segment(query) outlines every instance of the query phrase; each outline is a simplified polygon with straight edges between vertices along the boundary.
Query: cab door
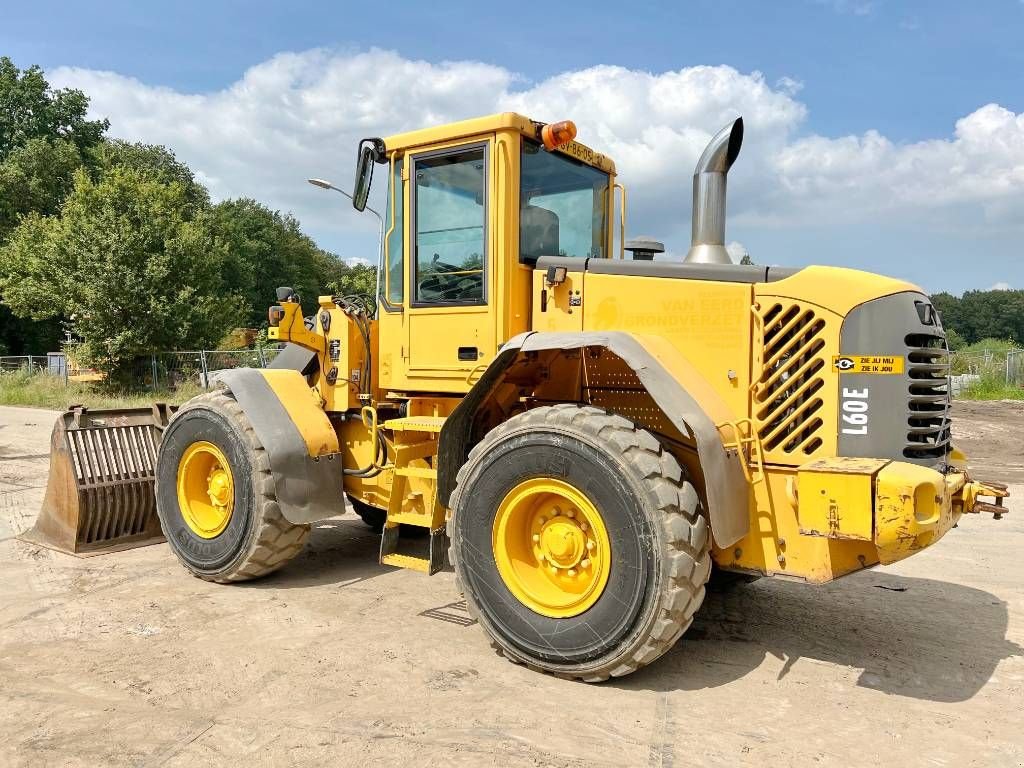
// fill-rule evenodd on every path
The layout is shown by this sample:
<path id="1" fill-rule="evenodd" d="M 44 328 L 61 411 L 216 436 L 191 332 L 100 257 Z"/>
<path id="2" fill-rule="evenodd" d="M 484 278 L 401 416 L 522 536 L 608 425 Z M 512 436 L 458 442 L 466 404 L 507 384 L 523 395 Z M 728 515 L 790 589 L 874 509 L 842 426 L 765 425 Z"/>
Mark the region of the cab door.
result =
<path id="1" fill-rule="evenodd" d="M 425 391 L 466 392 L 475 374 L 496 355 L 495 268 L 495 221 L 491 139 L 487 139 L 409 154 L 409 255 L 407 267 L 409 291 L 406 327 L 408 335 L 407 375 L 410 384 Z"/>

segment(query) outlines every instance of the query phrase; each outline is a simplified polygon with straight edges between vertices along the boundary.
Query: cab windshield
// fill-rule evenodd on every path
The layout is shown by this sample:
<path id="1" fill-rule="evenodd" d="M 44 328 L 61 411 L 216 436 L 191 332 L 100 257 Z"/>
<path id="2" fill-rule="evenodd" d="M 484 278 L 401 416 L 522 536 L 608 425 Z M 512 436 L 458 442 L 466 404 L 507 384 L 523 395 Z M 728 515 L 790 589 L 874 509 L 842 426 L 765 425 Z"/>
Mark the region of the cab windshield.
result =
<path id="1" fill-rule="evenodd" d="M 586 257 L 602 258 L 606 256 L 606 214 L 609 179 L 608 174 L 560 153 L 545 151 L 538 143 L 523 139 L 521 160 L 520 245 L 520 262 L 533 265 L 541 256 Z"/>

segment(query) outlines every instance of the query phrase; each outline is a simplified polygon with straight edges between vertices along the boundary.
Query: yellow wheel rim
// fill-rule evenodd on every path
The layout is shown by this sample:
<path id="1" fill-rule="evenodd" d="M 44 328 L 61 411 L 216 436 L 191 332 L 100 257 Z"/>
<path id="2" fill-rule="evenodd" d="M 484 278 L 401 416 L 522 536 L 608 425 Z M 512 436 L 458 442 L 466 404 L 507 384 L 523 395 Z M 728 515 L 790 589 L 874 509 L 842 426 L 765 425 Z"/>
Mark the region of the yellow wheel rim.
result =
<path id="1" fill-rule="evenodd" d="M 493 526 L 492 547 L 498 570 L 506 586 L 517 599 L 536 613 L 553 618 L 566 618 L 582 614 L 599 599 L 607 583 L 611 562 L 611 545 L 603 520 L 596 508 L 584 494 L 568 483 L 550 478 L 537 478 L 522 482 L 510 491 L 500 503 Z"/>
<path id="2" fill-rule="evenodd" d="M 192 532 L 205 539 L 212 539 L 222 533 L 230 521 L 233 508 L 233 477 L 226 457 L 219 447 L 209 442 L 201 441 L 190 445 L 180 460 L 177 473 L 177 492 L 179 507 L 184 520 Z"/>

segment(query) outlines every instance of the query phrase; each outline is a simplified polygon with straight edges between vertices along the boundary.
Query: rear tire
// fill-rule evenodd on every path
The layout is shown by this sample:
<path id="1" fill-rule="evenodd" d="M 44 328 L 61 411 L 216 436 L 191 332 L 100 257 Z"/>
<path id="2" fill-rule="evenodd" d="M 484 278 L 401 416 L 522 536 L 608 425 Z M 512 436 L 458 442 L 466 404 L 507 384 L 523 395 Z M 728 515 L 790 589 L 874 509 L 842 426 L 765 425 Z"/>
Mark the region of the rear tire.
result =
<path id="1" fill-rule="evenodd" d="M 201 579 L 223 583 L 248 580 L 267 575 L 283 566 L 301 551 L 310 533 L 310 526 L 292 524 L 282 514 L 276 496 L 276 485 L 270 469 L 269 457 L 242 408 L 225 389 L 194 397 L 176 413 L 162 436 L 157 460 L 156 483 L 157 510 L 164 534 L 172 550 L 186 569 Z M 233 481 L 233 505 L 222 531 L 211 537 L 200 536 L 186 520 L 179 502 L 178 475 L 182 458 L 190 447 L 200 441 L 214 445 L 226 459 Z"/>
<path id="2" fill-rule="evenodd" d="M 354 512 L 361 518 L 364 523 L 376 533 L 381 533 L 387 518 L 387 511 L 383 509 L 370 505 L 352 496 L 347 496 L 348 500 Z"/>
<path id="3" fill-rule="evenodd" d="M 714 566 L 707 587 L 708 591 L 719 593 L 727 593 L 746 586 L 760 580 L 761 576 L 757 575 L 723 570 Z"/>
<path id="4" fill-rule="evenodd" d="M 687 629 L 702 601 L 711 566 L 709 530 L 695 490 L 677 461 L 652 434 L 622 417 L 593 407 L 566 404 L 533 409 L 494 428 L 473 450 L 458 475 L 447 532 L 452 542 L 449 557 L 470 611 L 489 635 L 493 646 L 510 660 L 561 676 L 596 682 L 628 674 L 662 656 Z M 509 498 L 537 477 L 555 481 L 550 486 L 574 488 L 598 512 L 610 544 L 610 572 L 597 599 L 576 615 L 541 614 L 515 595 L 498 566 L 501 531 L 515 528 L 494 526 Z"/>
<path id="5" fill-rule="evenodd" d="M 370 505 L 349 495 L 348 500 L 355 512 L 374 533 L 382 534 L 387 517 L 387 510 Z M 406 538 L 421 538 L 430 534 L 424 527 L 402 523 L 400 527 L 400 536 Z"/>

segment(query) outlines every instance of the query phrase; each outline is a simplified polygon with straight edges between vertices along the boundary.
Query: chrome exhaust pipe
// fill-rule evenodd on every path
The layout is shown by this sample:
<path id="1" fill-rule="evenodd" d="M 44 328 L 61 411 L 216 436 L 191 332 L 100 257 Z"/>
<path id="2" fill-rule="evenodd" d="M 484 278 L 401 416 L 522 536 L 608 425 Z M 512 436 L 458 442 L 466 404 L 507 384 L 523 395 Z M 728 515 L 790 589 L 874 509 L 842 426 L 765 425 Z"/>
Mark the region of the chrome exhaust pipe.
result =
<path id="1" fill-rule="evenodd" d="M 697 163 L 693 178 L 692 229 L 691 246 L 684 260 L 689 263 L 732 264 L 731 259 L 725 247 L 725 225 L 727 174 L 739 154 L 743 136 L 743 121 L 741 116 L 719 131 L 708 144 Z"/>

